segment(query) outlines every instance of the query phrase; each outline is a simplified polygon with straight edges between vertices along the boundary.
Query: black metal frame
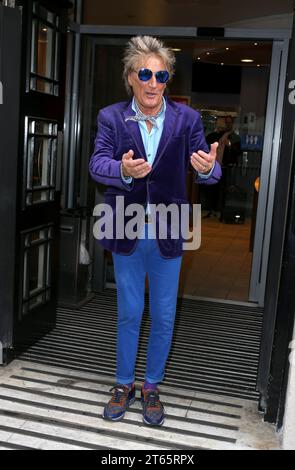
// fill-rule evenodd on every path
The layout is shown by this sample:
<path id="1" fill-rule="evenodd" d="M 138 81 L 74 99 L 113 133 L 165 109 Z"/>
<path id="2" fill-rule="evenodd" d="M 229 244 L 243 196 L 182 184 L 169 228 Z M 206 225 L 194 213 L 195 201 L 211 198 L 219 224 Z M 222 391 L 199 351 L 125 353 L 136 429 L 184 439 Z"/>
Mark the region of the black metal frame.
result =
<path id="1" fill-rule="evenodd" d="M 46 202 L 54 200 L 54 190 L 57 186 L 53 183 L 56 179 L 57 153 L 57 147 L 58 131 L 57 133 L 58 121 L 41 118 L 26 116 L 25 121 L 25 130 L 24 149 L 23 182 L 24 182 L 23 189 L 23 199 L 22 208 L 24 209 L 26 206 L 34 204 L 34 202 L 28 203 L 27 198 L 28 193 L 34 194 L 34 192 L 47 191 L 48 195 L 45 201 Z M 31 185 L 31 187 L 28 187 L 28 165 L 29 143 L 29 139 L 32 137 L 39 137 L 48 138 L 51 142 L 51 147 L 50 151 L 51 155 L 50 162 L 50 180 L 49 185 L 43 185 L 38 187 Z M 56 128 L 56 133 L 46 134 L 31 133 L 29 129 L 29 125 L 32 120 L 38 122 L 42 122 L 54 125 Z M 55 149 L 51 148 L 54 141 L 55 143 Z M 41 199 L 38 203 L 42 203 Z"/>
<path id="2" fill-rule="evenodd" d="M 45 254 L 45 260 L 44 265 L 46 268 L 44 274 L 42 286 L 32 293 L 29 287 L 28 279 L 26 279 L 26 286 L 23 285 L 25 265 L 23 264 L 20 274 L 19 298 L 21 302 L 21 307 L 19 310 L 19 321 L 21 321 L 23 316 L 26 316 L 30 311 L 49 300 L 51 293 L 51 289 L 52 287 L 50 271 L 51 269 L 49 252 L 52 250 L 53 233 L 54 227 L 50 224 L 46 226 L 36 227 L 21 234 L 22 253 L 28 254 L 31 248 L 34 248 L 38 246 L 44 246 Z M 46 237 L 34 241 L 26 242 L 27 237 L 30 233 L 43 230 L 46 232 Z M 42 301 L 32 306 L 30 304 L 33 299 L 42 295 Z"/>
<path id="3" fill-rule="evenodd" d="M 58 96 L 59 94 L 59 78 L 58 74 L 59 64 L 59 58 L 58 49 L 60 42 L 60 20 L 57 25 L 57 16 L 56 12 L 53 12 L 54 18 L 54 22 L 50 22 L 44 14 L 43 10 L 38 5 L 37 11 L 32 13 L 32 22 L 36 21 L 38 27 L 40 22 L 49 28 L 53 29 L 53 45 L 54 57 L 51 63 L 51 72 L 50 77 L 46 77 L 38 74 L 30 69 L 29 72 L 30 79 L 28 82 L 29 89 L 34 90 L 38 89 L 31 86 L 31 79 L 42 80 L 51 85 L 52 85 L 52 91 L 47 94 Z M 30 39 L 33 40 L 37 43 L 38 41 L 38 28 L 37 26 L 35 33 L 35 37 Z M 37 47 L 35 50 L 35 63 L 37 63 Z M 29 63 L 31 63 L 31 57 Z"/>
<path id="4" fill-rule="evenodd" d="M 3 345 L 3 362 L 7 363 L 12 350 L 13 334 L 13 315 L 15 307 L 14 289 L 15 275 L 15 253 L 17 189 L 18 141 L 17 137 L 19 130 L 19 107 L 21 46 L 21 16 L 18 10 L 6 7 L 0 6 L 0 79 L 3 86 L 3 104 L 0 104 L 1 109 L 0 116 L 0 137 L 1 147 L 0 170 L 0 213 L 1 221 L 0 236 L 1 240 L 0 249 L 0 340 Z"/>
<path id="5" fill-rule="evenodd" d="M 58 180 L 52 189 L 51 181 L 48 189 L 54 192 L 54 200 L 45 201 L 29 206 L 24 204 L 24 194 L 27 184 L 25 176 L 26 172 L 26 158 L 24 151 L 29 129 L 25 124 L 29 118 L 53 122 L 58 125 L 58 135 L 62 133 L 64 122 L 65 56 L 66 50 L 66 11 L 60 9 L 62 2 L 44 0 L 40 0 L 41 4 L 51 12 L 56 12 L 61 18 L 60 28 L 62 39 L 60 43 L 60 53 L 63 58 L 60 64 L 60 73 L 59 80 L 60 92 L 59 96 L 36 91 L 30 89 L 31 68 L 32 24 L 33 18 L 32 5 L 34 0 L 18 0 L 18 5 L 22 7 L 22 37 L 19 41 L 22 47 L 21 85 L 17 88 L 21 90 L 19 120 L 20 125 L 17 139 L 20 144 L 17 168 L 15 171 L 18 175 L 16 221 L 15 263 L 16 269 L 15 284 L 10 293 L 15 298 L 13 336 L 13 347 L 18 352 L 27 347 L 48 331 L 55 325 L 58 288 L 59 227 L 60 193 L 60 184 Z M 52 284 L 50 288 L 50 300 L 45 293 L 45 303 L 40 302 L 34 309 L 29 309 L 27 315 L 22 315 L 23 305 L 23 267 L 26 248 L 23 242 L 24 235 L 29 231 L 47 227 L 52 226 L 52 240 L 50 240 L 50 267 L 52 274 Z M 56 139 L 56 145 L 60 147 L 60 138 Z M 62 163 L 57 161 L 57 169 Z M 58 152 L 60 158 L 62 152 Z"/>
<path id="6" fill-rule="evenodd" d="M 279 428 L 282 424 L 289 366 L 288 357 L 289 351 L 288 347 L 292 336 L 294 320 L 295 304 L 294 290 L 295 282 L 295 218 L 294 214 L 295 204 L 295 149 L 294 145 L 295 137 L 295 105 L 290 103 L 289 98 L 290 91 L 288 87 L 289 81 L 295 78 L 295 23 L 294 23 L 289 55 L 283 117 L 281 141 L 280 158 L 277 177 L 269 260 L 265 299 L 264 321 L 260 357 L 258 388 L 261 394 L 260 407 L 265 413 L 264 419 L 269 422 L 276 423 Z M 275 324 L 270 320 L 275 317 Z"/>

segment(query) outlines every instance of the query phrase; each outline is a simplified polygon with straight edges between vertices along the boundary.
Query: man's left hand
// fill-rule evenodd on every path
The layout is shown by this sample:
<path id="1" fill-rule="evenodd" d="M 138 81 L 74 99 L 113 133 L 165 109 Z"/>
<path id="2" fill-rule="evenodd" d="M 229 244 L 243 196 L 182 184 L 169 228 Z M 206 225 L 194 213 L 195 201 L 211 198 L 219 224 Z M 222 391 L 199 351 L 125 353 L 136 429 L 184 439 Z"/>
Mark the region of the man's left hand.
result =
<path id="1" fill-rule="evenodd" d="M 215 143 L 211 144 L 210 151 L 209 153 L 199 150 L 198 152 L 194 152 L 191 156 L 191 163 L 194 169 L 199 173 L 205 174 L 210 172 L 213 166 L 216 159 L 217 152 L 218 142 L 213 142 Z"/>

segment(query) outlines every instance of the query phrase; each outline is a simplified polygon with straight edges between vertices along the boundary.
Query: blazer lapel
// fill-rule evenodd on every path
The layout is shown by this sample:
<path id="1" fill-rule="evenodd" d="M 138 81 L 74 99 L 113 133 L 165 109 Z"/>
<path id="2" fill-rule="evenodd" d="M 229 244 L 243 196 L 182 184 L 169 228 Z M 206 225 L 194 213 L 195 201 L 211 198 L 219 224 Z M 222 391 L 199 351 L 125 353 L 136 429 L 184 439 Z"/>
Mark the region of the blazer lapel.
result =
<path id="1" fill-rule="evenodd" d="M 168 99 L 166 101 L 166 109 L 164 123 L 163 130 L 158 147 L 154 161 L 152 167 L 152 171 L 155 169 L 167 146 L 170 140 L 173 135 L 175 126 L 177 121 L 178 113 Z"/>
<path id="2" fill-rule="evenodd" d="M 170 139 L 173 134 L 176 123 L 177 122 L 178 112 L 168 99 L 166 99 L 166 110 L 163 130 L 154 161 L 152 167 L 152 171 L 154 170 L 163 154 L 168 144 Z M 126 108 L 123 112 L 123 120 L 125 125 L 128 132 L 131 136 L 133 140 L 140 157 L 147 159 L 138 123 L 135 121 L 129 121 L 125 122 L 125 118 L 135 115 L 135 113 L 132 108 L 132 99 Z"/>
<path id="3" fill-rule="evenodd" d="M 131 136 L 138 152 L 138 156 L 147 160 L 147 158 L 144 147 L 138 123 L 135 121 L 130 120 L 126 122 L 125 121 L 126 118 L 135 115 L 135 113 L 132 108 L 132 100 L 131 100 L 128 105 L 126 109 L 123 112 L 123 120 L 125 125 L 128 132 Z"/>

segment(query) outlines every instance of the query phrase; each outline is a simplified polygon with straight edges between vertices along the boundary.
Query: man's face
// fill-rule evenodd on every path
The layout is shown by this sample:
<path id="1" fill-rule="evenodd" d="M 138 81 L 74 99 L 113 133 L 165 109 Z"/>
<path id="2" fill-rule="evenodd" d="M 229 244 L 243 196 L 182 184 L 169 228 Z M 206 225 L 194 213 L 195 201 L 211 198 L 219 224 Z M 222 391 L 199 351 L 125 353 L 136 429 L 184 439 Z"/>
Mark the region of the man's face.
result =
<path id="1" fill-rule="evenodd" d="M 128 77 L 128 84 L 132 87 L 135 98 L 142 112 L 146 114 L 156 114 L 160 110 L 162 102 L 162 98 L 167 84 L 158 83 L 154 74 L 155 72 L 167 70 L 163 61 L 159 57 L 152 55 L 144 58 L 139 64 L 135 72 L 131 72 Z M 145 82 L 139 79 L 137 73 L 140 68 L 145 68 L 150 69 L 153 73 L 151 79 Z"/>
<path id="2" fill-rule="evenodd" d="M 233 127 L 233 119 L 230 117 L 226 117 L 225 120 L 225 127 L 227 132 L 230 131 L 232 131 Z"/>

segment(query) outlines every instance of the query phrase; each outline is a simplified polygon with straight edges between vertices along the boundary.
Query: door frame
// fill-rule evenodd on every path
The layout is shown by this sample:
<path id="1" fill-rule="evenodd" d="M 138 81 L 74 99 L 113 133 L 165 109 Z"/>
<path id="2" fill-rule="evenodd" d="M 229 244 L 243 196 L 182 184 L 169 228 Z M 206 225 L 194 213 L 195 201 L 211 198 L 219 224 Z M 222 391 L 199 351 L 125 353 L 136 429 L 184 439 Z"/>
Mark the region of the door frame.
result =
<path id="1" fill-rule="evenodd" d="M 0 232 L 1 236 L 0 256 L 0 365 L 9 363 L 13 356 L 13 319 L 16 301 L 14 296 L 15 288 L 15 279 L 17 272 L 15 265 L 17 256 L 15 252 L 17 197 L 18 182 L 17 178 L 18 158 L 18 139 L 16 138 L 19 134 L 20 89 L 21 77 L 21 50 L 22 18 L 19 10 L 0 5 L 0 84 L 2 92 L 0 98 L 0 134 L 1 148 L 5 150 L 5 156 L 1 154 L 0 169 L 0 212 L 2 224 Z"/>
<path id="2" fill-rule="evenodd" d="M 67 6 L 63 0 L 38 0 L 34 6 L 34 0 L 19 0 L 19 4 L 22 8 L 22 38 L 20 42 L 22 49 L 20 110 L 19 115 L 20 129 L 18 139 L 20 143 L 18 150 L 18 166 L 17 217 L 15 246 L 16 258 L 16 276 L 14 293 L 16 305 L 14 313 L 13 338 L 13 347 L 17 355 L 55 326 L 58 291 L 60 205 L 60 187 L 64 113 L 64 80 L 65 76 L 64 61 L 66 50 Z M 45 27 L 43 31 L 52 30 L 52 48 L 47 58 L 51 73 L 47 76 L 40 74 L 38 67 L 30 67 L 34 61 L 32 54 L 34 51 L 35 63 L 38 49 L 40 24 Z M 47 179 L 38 186 L 33 184 L 34 170 L 33 172 L 34 152 L 38 145 L 42 148 L 43 143 L 37 143 L 49 141 L 46 157 Z M 37 252 L 35 270 L 36 287 L 30 288 L 30 276 L 34 269 L 30 267 L 30 255 Z M 33 196 L 27 197 L 35 191 L 47 191 L 46 198 L 42 196 L 35 202 Z M 37 82 L 42 80 L 53 89 L 38 89 Z M 40 159 L 40 169 L 44 162 Z M 59 86 L 58 92 L 53 88 Z"/>
<path id="3" fill-rule="evenodd" d="M 74 99 L 74 103 L 70 117 L 68 142 L 65 142 L 65 147 L 69 149 L 69 153 L 65 157 L 67 161 L 71 162 L 65 199 L 69 208 L 74 207 L 73 191 L 75 175 L 75 164 L 74 159 L 80 144 L 81 115 L 79 115 L 77 97 L 78 93 L 81 44 L 81 36 L 94 36 L 109 44 L 111 39 L 126 38 L 136 35 L 153 35 L 165 38 L 207 39 L 264 40 L 273 41 L 273 45 L 266 110 L 264 140 L 259 197 L 257 211 L 257 218 L 253 251 L 253 259 L 250 282 L 249 301 L 257 303 L 260 307 L 264 306 L 265 291 L 271 232 L 275 185 L 280 147 L 280 140 L 284 94 L 289 46 L 289 41 L 291 37 L 291 30 L 267 29 L 204 28 L 190 27 L 159 27 L 88 25 L 73 23 L 70 28 L 75 38 L 70 60 L 74 63 L 72 82 L 72 95 Z M 100 280 L 99 288 L 103 288 L 102 282 L 105 276 L 95 274 L 96 278 Z M 102 272 L 104 268 L 103 257 L 99 255 Z M 81 12 L 77 14 L 78 22 L 81 17 Z"/>
<path id="4" fill-rule="evenodd" d="M 259 194 L 257 212 L 257 218 L 254 242 L 252 267 L 250 281 L 249 300 L 258 302 L 259 306 L 264 306 L 265 291 L 268 265 L 274 203 L 274 198 L 278 165 L 278 160 L 280 152 L 280 142 L 284 96 L 286 76 L 288 56 L 288 46 L 289 40 L 274 40 L 272 54 L 267 103 L 262 161 Z"/>

